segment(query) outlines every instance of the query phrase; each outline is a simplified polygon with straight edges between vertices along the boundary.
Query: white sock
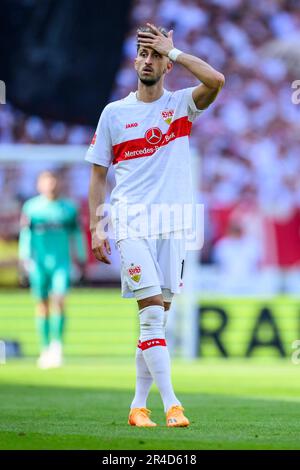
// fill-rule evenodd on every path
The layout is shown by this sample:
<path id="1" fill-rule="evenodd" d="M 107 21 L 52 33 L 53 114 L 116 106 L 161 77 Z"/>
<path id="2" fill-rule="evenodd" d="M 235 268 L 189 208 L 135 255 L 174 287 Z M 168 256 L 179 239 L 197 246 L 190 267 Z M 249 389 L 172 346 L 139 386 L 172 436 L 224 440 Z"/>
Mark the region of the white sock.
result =
<path id="1" fill-rule="evenodd" d="M 144 358 L 143 353 L 139 346 L 136 351 L 136 383 L 135 394 L 130 408 L 146 408 L 147 400 L 151 386 L 153 382 L 153 379 Z M 163 326 L 165 331 L 168 315 L 168 311 L 164 311 L 164 315 Z"/>
<path id="2" fill-rule="evenodd" d="M 160 392 L 163 401 L 165 412 L 173 405 L 181 405 L 174 393 L 171 381 L 171 375 L 170 358 L 165 339 L 164 316 L 164 308 L 156 305 L 144 308 L 140 312 L 140 333 L 141 347 L 143 352 L 143 356 L 150 372 Z"/>
<path id="3" fill-rule="evenodd" d="M 134 408 L 146 408 L 147 399 L 151 386 L 153 382 L 153 379 L 150 372 L 144 359 L 142 350 L 138 347 L 136 351 L 136 384 L 135 395 L 131 405 L 131 409 Z"/>

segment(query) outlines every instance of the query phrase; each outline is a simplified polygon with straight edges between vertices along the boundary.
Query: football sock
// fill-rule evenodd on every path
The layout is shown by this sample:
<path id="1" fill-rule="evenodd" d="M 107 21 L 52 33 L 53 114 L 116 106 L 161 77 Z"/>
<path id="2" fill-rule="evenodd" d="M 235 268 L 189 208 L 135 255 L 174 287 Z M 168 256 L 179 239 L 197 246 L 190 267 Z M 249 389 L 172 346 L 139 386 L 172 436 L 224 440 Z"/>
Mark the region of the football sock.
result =
<path id="1" fill-rule="evenodd" d="M 137 346 L 136 355 L 136 384 L 135 395 L 130 408 L 146 408 L 146 404 L 148 395 L 152 384 L 153 383 L 153 379 L 149 370 L 145 362 L 141 348 Z"/>
<path id="2" fill-rule="evenodd" d="M 157 305 L 146 307 L 140 311 L 140 344 L 146 364 L 160 392 L 163 401 L 165 412 L 173 405 L 181 405 L 174 393 L 171 381 L 171 373 L 170 358 L 165 339 L 164 316 L 164 308 Z"/>
<path id="3" fill-rule="evenodd" d="M 65 323 L 65 316 L 66 315 L 62 314 L 53 313 L 50 317 L 50 325 L 51 339 L 58 342 L 62 343 Z"/>
<path id="4" fill-rule="evenodd" d="M 150 389 L 153 382 L 153 379 L 143 356 L 142 350 L 139 345 L 136 351 L 136 382 L 135 395 L 130 408 L 135 408 L 146 407 L 147 400 Z M 168 316 L 168 311 L 165 311 L 164 314 L 163 325 L 165 330 Z"/>
<path id="5" fill-rule="evenodd" d="M 42 316 L 38 315 L 36 318 L 36 325 L 38 333 L 40 339 L 41 349 L 46 349 L 49 345 L 49 320 L 48 316 Z"/>
<path id="6" fill-rule="evenodd" d="M 166 328 L 168 317 L 168 312 L 169 314 L 168 310 L 165 310 L 164 313 L 163 321 L 164 333 L 166 333 Z"/>

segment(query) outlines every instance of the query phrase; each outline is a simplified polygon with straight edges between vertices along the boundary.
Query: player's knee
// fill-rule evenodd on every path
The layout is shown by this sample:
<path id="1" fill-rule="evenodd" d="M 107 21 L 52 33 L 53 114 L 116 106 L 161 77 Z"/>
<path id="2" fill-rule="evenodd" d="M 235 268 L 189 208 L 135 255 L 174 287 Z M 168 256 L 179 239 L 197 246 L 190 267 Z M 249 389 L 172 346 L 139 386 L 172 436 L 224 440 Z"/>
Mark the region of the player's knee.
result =
<path id="1" fill-rule="evenodd" d="M 59 314 L 64 312 L 64 298 L 61 296 L 53 296 L 52 301 L 55 312 Z"/>
<path id="2" fill-rule="evenodd" d="M 170 307 L 172 300 L 174 296 L 170 289 L 166 288 L 162 288 L 162 295 L 165 308 L 165 310 L 168 310 Z M 166 308 L 166 304 L 169 304 L 168 308 Z"/>
<path id="3" fill-rule="evenodd" d="M 46 301 L 42 301 L 38 303 L 36 309 L 36 314 L 41 317 L 47 317 L 49 314 L 49 309 L 48 302 Z"/>
<path id="4" fill-rule="evenodd" d="M 143 325 L 151 325 L 155 324 L 161 326 L 159 325 L 163 325 L 164 314 L 164 310 L 161 306 L 155 305 L 157 306 L 150 306 L 145 308 L 140 311 L 140 323 Z"/>
<path id="5" fill-rule="evenodd" d="M 138 305 L 140 310 L 147 307 L 152 306 L 158 306 L 163 307 L 163 299 L 161 294 L 160 294 L 138 300 Z"/>

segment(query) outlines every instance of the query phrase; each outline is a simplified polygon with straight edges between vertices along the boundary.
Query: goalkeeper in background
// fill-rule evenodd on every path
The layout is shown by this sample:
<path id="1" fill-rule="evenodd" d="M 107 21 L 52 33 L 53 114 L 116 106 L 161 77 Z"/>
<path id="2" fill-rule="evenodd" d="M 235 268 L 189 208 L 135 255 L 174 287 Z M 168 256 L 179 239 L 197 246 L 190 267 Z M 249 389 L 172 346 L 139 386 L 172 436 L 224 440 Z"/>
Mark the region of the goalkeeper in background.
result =
<path id="1" fill-rule="evenodd" d="M 86 244 L 79 224 L 77 207 L 70 201 L 59 196 L 59 179 L 53 172 L 45 171 L 39 175 L 37 186 L 39 195 L 26 201 L 22 209 L 19 245 L 19 255 L 22 267 L 28 274 L 32 292 L 37 301 L 36 312 L 36 323 L 41 345 L 41 350 L 38 362 L 39 368 L 61 367 L 63 357 L 62 352 L 63 336 L 65 321 L 65 296 L 69 288 L 72 257 L 73 250 L 83 273 L 86 256 Z"/>

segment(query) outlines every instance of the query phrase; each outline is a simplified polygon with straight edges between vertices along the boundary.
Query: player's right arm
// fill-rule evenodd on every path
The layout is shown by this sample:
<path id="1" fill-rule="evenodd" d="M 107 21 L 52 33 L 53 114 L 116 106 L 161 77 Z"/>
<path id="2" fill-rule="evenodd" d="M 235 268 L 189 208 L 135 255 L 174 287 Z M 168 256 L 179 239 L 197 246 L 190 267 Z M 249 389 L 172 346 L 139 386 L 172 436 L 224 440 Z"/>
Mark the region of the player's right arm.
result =
<path id="1" fill-rule="evenodd" d="M 101 211 L 101 207 L 103 207 L 105 201 L 106 183 L 106 179 L 108 168 L 97 164 L 92 164 L 89 191 L 90 227 L 92 243 L 92 250 L 94 255 L 98 260 L 107 264 L 112 264 L 106 254 L 111 254 L 110 244 L 106 234 L 101 229 L 101 219 L 104 215 Z"/>
<path id="2" fill-rule="evenodd" d="M 92 164 L 89 191 L 90 228 L 92 241 L 92 250 L 94 255 L 98 260 L 107 264 L 112 264 L 106 255 L 111 253 L 110 245 L 107 236 L 101 229 L 101 218 L 104 214 L 101 213 L 101 207 L 103 207 L 105 201 L 106 179 L 108 169 L 112 161 L 113 156 L 112 151 L 112 145 L 110 129 L 109 105 L 106 106 L 101 114 L 95 134 L 90 147 L 86 155 L 85 159 Z"/>

